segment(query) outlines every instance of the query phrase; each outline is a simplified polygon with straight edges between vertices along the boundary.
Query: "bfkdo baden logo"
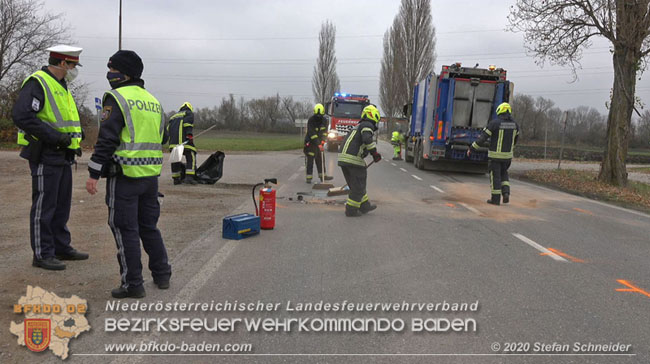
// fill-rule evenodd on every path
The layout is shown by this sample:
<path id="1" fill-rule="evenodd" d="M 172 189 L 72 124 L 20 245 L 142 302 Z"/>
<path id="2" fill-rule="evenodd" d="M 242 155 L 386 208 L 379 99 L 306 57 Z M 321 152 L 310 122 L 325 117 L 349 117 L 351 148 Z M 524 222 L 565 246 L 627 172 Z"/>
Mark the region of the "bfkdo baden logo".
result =
<path id="1" fill-rule="evenodd" d="M 24 315 L 25 319 L 22 323 L 10 322 L 10 332 L 18 337 L 17 343 L 22 346 L 26 346 L 30 351 L 41 352 L 48 349 L 62 359 L 66 359 L 70 353 L 68 345 L 72 338 L 76 338 L 83 332 L 91 330 L 85 315 L 87 308 L 87 301 L 74 295 L 68 298 L 62 298 L 51 292 L 46 291 L 38 287 L 27 286 L 26 295 L 21 297 L 13 309 L 14 314 Z"/>
<path id="2" fill-rule="evenodd" d="M 50 345 L 51 327 L 51 319 L 25 319 L 24 324 L 25 344 L 31 351 L 40 352 L 46 349 Z"/>

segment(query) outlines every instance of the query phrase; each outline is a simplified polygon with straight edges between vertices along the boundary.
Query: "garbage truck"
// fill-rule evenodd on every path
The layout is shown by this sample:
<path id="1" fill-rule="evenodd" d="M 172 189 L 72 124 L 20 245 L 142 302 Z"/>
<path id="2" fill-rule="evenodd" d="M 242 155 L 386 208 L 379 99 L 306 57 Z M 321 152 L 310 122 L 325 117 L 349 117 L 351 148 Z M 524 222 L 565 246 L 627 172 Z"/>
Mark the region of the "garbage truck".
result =
<path id="1" fill-rule="evenodd" d="M 337 151 L 344 138 L 350 129 L 357 126 L 361 117 L 362 110 L 371 103 L 367 95 L 363 95 L 343 93 L 335 93 L 329 102 L 326 103 L 326 108 L 329 121 L 329 126 L 326 146 L 328 151 L 333 152 Z"/>
<path id="2" fill-rule="evenodd" d="M 439 75 L 434 72 L 416 84 L 411 104 L 405 105 L 405 113 L 410 116 L 408 133 L 406 138 L 405 161 L 413 163 L 419 169 L 476 173 L 487 173 L 487 148 L 482 147 L 467 157 L 467 151 L 471 144 L 476 141 L 491 119 L 496 117 L 496 109 L 499 104 L 510 100 L 515 85 L 506 79 L 506 70 L 491 65 L 487 68 L 463 67 L 461 63 L 443 66 Z"/>

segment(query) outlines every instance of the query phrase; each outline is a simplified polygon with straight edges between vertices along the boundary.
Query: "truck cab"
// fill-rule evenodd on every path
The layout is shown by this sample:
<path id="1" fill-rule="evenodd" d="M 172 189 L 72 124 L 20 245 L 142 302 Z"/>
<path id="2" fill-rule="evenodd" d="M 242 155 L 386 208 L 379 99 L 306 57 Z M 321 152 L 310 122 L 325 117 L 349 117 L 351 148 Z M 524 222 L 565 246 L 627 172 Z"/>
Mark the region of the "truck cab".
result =
<path id="1" fill-rule="evenodd" d="M 514 86 L 506 78 L 506 70 L 492 66 L 485 68 L 469 68 L 457 63 L 443 66 L 439 76 L 433 72 L 416 85 L 413 96 L 405 156 L 406 162 L 412 162 L 420 169 L 427 169 L 482 173 L 487 173 L 487 148 L 481 148 L 468 158 L 466 154 L 470 146 L 480 135 L 491 119 L 496 118 L 496 108 L 500 103 L 509 101 Z"/>
<path id="2" fill-rule="evenodd" d="M 329 127 L 327 141 L 327 151 L 337 151 L 344 138 L 350 130 L 358 125 L 363 108 L 371 103 L 367 95 L 359 95 L 343 93 L 335 93 L 330 102 L 326 103 L 327 114 L 329 117 Z"/>

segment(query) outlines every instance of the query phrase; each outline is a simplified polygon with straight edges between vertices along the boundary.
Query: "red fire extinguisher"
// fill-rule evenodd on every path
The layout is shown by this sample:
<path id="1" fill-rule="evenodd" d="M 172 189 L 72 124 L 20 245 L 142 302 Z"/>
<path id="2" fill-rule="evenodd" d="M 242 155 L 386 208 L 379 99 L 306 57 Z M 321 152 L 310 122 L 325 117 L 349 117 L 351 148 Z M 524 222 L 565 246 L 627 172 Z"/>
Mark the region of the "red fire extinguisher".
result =
<path id="1" fill-rule="evenodd" d="M 270 179 L 265 179 L 263 183 L 256 184 L 253 188 L 252 193 L 256 211 L 256 215 L 260 217 L 260 225 L 261 229 L 273 229 L 275 225 L 276 194 L 276 190 L 274 190 L 270 184 L 277 184 L 277 178 L 272 178 Z M 259 193 L 259 199 L 260 205 L 258 210 L 255 197 L 255 188 L 262 185 L 263 185 Z"/>

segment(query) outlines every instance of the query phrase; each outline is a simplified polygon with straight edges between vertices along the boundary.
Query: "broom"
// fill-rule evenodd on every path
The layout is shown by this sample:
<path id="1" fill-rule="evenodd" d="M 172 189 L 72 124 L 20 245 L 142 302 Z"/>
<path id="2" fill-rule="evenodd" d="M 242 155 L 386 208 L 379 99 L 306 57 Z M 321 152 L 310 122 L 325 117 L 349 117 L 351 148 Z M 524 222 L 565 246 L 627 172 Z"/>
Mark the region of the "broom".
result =
<path id="1" fill-rule="evenodd" d="M 349 194 L 349 188 L 347 189 L 345 188 L 349 186 L 346 184 L 341 187 L 330 188 L 328 191 L 327 196 L 334 196 L 345 195 Z M 371 161 L 366 168 L 370 167 L 374 162 L 375 161 Z"/>
<path id="2" fill-rule="evenodd" d="M 328 190 L 334 187 L 335 186 L 331 183 L 324 183 L 325 175 L 325 163 L 324 150 L 320 150 L 322 164 L 321 166 L 321 170 L 320 174 L 321 182 L 313 186 L 313 189 L 322 190 Z"/>

